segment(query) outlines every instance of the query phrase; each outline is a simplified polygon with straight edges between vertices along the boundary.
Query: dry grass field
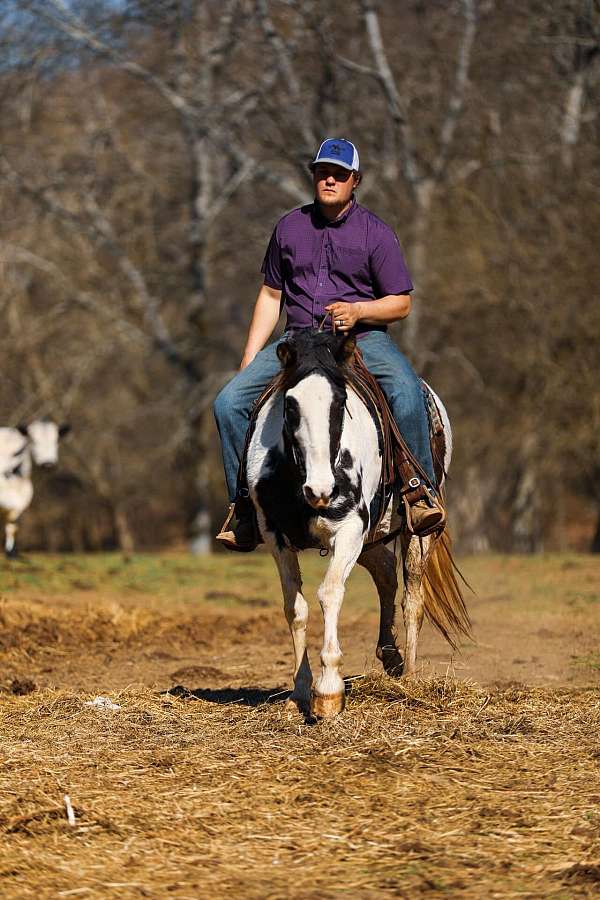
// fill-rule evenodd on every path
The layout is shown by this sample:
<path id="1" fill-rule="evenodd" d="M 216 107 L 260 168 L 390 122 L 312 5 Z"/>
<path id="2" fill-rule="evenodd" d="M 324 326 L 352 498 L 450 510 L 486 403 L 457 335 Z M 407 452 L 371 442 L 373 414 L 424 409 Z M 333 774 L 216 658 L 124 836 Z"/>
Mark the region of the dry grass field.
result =
<path id="1" fill-rule="evenodd" d="M 482 558 L 459 561 L 477 594 L 469 600 L 476 640 L 454 657 L 427 625 L 423 629 L 421 678 L 406 684 L 381 677 L 374 655 L 377 615 L 374 587 L 362 569 L 352 574 L 342 617 L 341 638 L 350 693 L 343 716 L 318 725 L 287 717 L 282 701 L 289 686 L 291 648 L 271 559 L 260 554 L 196 560 L 184 555 L 48 557 L 0 565 L 0 894 L 1 898 L 206 897 L 276 898 L 393 897 L 597 897 L 600 890 L 600 561 L 590 557 Z M 305 556 L 306 596 L 312 598 L 325 561 Z M 311 653 L 316 663 L 321 629 L 320 610 L 311 603 Z M 97 696 L 108 697 L 119 709 L 85 705 Z M 69 796 L 75 818 L 68 821 L 65 794 Z"/>

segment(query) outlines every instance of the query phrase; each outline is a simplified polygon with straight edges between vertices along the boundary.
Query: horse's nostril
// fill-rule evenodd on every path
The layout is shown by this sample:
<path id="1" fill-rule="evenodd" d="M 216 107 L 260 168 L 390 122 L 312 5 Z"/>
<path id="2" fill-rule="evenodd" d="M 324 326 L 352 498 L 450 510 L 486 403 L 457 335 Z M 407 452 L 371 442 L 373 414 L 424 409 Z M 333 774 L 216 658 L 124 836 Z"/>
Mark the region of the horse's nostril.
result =
<path id="1" fill-rule="evenodd" d="M 324 508 L 328 506 L 332 496 L 324 492 L 316 493 L 309 485 L 305 485 L 303 489 L 305 498 L 309 504 L 315 508 Z"/>

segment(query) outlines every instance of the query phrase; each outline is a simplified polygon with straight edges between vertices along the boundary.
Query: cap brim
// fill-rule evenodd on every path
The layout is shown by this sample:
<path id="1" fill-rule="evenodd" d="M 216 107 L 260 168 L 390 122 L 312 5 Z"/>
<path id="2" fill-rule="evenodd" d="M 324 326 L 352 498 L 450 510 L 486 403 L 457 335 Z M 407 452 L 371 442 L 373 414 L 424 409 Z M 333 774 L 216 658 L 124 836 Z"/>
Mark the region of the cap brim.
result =
<path id="1" fill-rule="evenodd" d="M 339 159 L 323 157 L 312 161 L 309 165 L 309 167 L 311 170 L 318 164 L 323 163 L 327 163 L 332 164 L 349 171 L 354 171 L 352 165 L 341 162 Z"/>

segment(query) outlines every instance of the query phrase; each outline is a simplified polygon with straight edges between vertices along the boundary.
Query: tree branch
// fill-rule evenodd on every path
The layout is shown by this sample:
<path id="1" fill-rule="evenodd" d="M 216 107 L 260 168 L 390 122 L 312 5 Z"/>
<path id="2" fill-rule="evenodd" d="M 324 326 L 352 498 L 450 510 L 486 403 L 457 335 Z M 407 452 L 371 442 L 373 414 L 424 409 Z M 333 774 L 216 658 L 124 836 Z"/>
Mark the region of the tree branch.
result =
<path id="1" fill-rule="evenodd" d="M 175 91 L 162 79 L 139 64 L 123 58 L 120 54 L 86 28 L 84 24 L 73 14 L 62 0 L 47 0 L 60 12 L 62 17 L 52 16 L 40 9 L 39 14 L 51 22 L 64 33 L 76 41 L 84 44 L 100 55 L 109 59 L 117 66 L 124 71 L 154 88 L 172 108 L 181 114 L 197 120 L 196 128 L 202 128 L 198 123 L 202 121 L 201 111 L 194 107 L 179 93 Z"/>
<path id="2" fill-rule="evenodd" d="M 463 110 L 472 50 L 476 31 L 476 15 L 475 0 L 462 0 L 464 19 L 464 29 L 459 48 L 455 78 L 453 90 L 449 99 L 447 113 L 440 132 L 440 147 L 432 168 L 434 176 L 438 181 L 445 169 L 458 120 Z"/>
<path id="3" fill-rule="evenodd" d="M 51 213 L 80 234 L 84 233 L 93 241 L 103 246 L 116 261 L 118 266 L 134 289 L 134 295 L 151 330 L 154 344 L 166 357 L 170 363 L 179 368 L 191 382 L 198 381 L 201 377 L 193 361 L 181 355 L 169 333 L 160 314 L 158 301 L 148 290 L 144 277 L 128 256 L 117 239 L 109 222 L 92 198 L 86 200 L 87 211 L 91 218 L 90 222 L 66 209 L 52 194 L 48 187 L 31 187 L 23 177 L 15 170 L 4 156 L 0 156 L 0 173 L 7 181 L 34 200 L 37 204 Z"/>
<path id="4" fill-rule="evenodd" d="M 376 72 L 385 94 L 389 110 L 400 138 L 404 175 L 410 186 L 414 188 L 420 179 L 420 175 L 413 147 L 412 132 L 403 111 L 403 106 L 397 86 L 387 58 L 381 32 L 378 14 L 375 8 L 374 0 L 359 0 L 365 25 L 368 40 L 374 60 Z"/>
<path id="5" fill-rule="evenodd" d="M 313 131 L 309 124 L 310 118 L 307 114 L 303 103 L 300 83 L 296 77 L 295 70 L 288 47 L 277 31 L 269 14 L 267 0 L 256 0 L 256 9 L 263 32 L 274 53 L 277 67 L 287 87 L 291 102 L 298 107 L 295 116 L 295 120 L 298 124 L 309 154 L 317 144 L 317 140 Z"/>

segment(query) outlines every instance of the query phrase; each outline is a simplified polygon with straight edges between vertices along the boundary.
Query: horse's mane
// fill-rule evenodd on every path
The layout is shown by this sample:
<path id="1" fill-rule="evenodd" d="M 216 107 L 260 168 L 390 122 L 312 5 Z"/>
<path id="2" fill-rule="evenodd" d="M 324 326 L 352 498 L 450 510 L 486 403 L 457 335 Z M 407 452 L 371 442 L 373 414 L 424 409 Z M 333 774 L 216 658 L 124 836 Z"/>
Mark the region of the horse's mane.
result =
<path id="1" fill-rule="evenodd" d="M 344 352 L 347 336 L 335 334 L 329 331 L 320 331 L 308 329 L 303 329 L 292 334 L 285 342 L 286 358 L 277 382 L 277 389 L 282 392 L 289 390 L 309 375 L 315 372 L 322 373 L 340 392 L 344 392 L 349 379 L 349 373 Z"/>

